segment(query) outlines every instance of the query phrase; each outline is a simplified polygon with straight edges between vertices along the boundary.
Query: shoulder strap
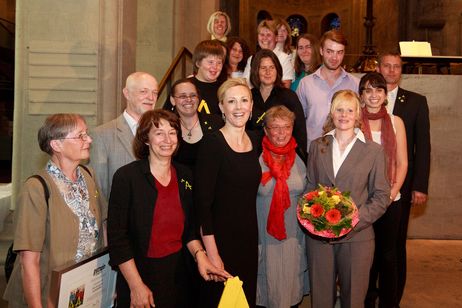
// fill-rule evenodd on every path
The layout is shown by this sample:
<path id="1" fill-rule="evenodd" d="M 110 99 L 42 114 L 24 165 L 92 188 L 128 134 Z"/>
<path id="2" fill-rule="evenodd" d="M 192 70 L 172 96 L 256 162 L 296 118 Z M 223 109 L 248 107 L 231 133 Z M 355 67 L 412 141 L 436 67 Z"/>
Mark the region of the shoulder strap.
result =
<path id="1" fill-rule="evenodd" d="M 50 195 L 48 187 L 46 182 L 43 177 L 37 174 L 29 177 L 28 179 L 33 178 L 35 178 L 40 181 L 42 185 L 44 190 L 45 198 L 47 206 L 48 208 L 49 204 L 49 199 Z"/>
<path id="2" fill-rule="evenodd" d="M 90 176 L 91 177 L 92 177 L 92 173 L 90 171 L 88 167 L 82 164 L 79 164 L 79 166 L 85 170 Z"/>

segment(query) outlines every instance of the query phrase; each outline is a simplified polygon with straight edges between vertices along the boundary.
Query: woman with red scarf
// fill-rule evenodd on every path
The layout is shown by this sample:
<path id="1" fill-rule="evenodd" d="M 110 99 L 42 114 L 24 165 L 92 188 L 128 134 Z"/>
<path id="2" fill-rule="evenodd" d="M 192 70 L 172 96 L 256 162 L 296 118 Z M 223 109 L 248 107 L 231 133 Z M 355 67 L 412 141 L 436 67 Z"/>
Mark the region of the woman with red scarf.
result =
<path id="1" fill-rule="evenodd" d="M 262 170 L 262 177 L 257 196 L 257 214 L 259 237 L 259 255 L 257 285 L 257 305 L 268 307 L 290 307 L 299 304 L 302 300 L 303 295 L 308 294 L 308 282 L 307 261 L 305 245 L 305 236 L 297 221 L 296 212 L 298 198 L 305 191 L 306 181 L 306 167 L 303 152 L 298 146 L 292 134 L 295 118 L 295 114 L 282 104 L 268 109 L 264 119 L 264 127 L 265 135 L 262 142 L 263 150 L 259 160 Z"/>
<path id="2" fill-rule="evenodd" d="M 374 223 L 375 241 L 376 245 L 373 264 L 371 269 L 369 286 L 365 307 L 375 307 L 375 300 L 379 296 L 380 307 L 399 307 L 398 293 L 397 248 L 396 242 L 401 211 L 400 200 L 401 196 L 399 192 L 406 176 L 408 163 L 405 127 L 403 121 L 397 116 L 388 114 L 386 107 L 387 101 L 387 90 L 386 81 L 380 73 L 373 72 L 363 76 L 360 82 L 359 91 L 363 105 L 362 112 L 362 130 L 366 138 L 380 144 L 384 147 L 387 163 L 387 173 L 391 188 L 390 198 L 392 202 L 383 216 Z"/>

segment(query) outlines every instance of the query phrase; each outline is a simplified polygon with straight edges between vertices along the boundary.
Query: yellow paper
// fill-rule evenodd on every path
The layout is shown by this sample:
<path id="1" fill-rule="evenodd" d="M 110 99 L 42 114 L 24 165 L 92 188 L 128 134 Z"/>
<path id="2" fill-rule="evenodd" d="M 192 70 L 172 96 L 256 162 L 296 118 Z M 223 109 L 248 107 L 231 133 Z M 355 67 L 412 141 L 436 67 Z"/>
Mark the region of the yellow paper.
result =
<path id="1" fill-rule="evenodd" d="M 225 287 L 223 292 L 219 303 L 218 308 L 249 308 L 249 306 L 242 288 L 243 282 L 237 276 L 228 279 L 225 283 Z"/>

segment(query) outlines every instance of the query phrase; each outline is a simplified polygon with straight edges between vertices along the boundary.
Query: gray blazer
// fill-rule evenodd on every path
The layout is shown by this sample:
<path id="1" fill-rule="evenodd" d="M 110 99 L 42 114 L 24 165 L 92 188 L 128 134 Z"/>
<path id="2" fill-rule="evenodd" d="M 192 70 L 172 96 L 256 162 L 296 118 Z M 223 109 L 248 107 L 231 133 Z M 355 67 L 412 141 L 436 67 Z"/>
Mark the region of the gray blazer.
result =
<path id="1" fill-rule="evenodd" d="M 93 142 L 91 146 L 90 165 L 94 170 L 96 175 L 96 181 L 99 186 L 101 191 L 106 199 L 109 199 L 110 192 L 113 176 L 117 169 L 135 160 L 132 147 L 134 137 L 123 115 L 120 115 L 119 117 L 94 129 L 91 135 Z"/>
<path id="2" fill-rule="evenodd" d="M 359 222 L 353 230 L 343 239 L 338 242 L 370 240 L 374 238 L 374 233 L 372 225 L 386 210 L 390 203 L 390 185 L 386 175 L 386 166 L 385 155 L 382 146 L 370 141 L 364 142 L 357 140 L 339 170 L 336 177 L 334 177 L 333 164 L 332 147 L 333 137 L 329 135 L 325 137 L 328 141 L 328 145 L 322 142 L 322 137 L 311 143 L 310 148 L 307 167 L 308 191 L 317 189 L 318 183 L 327 186 L 336 186 L 341 192 L 350 191 L 352 199 L 356 204 L 359 210 Z"/>

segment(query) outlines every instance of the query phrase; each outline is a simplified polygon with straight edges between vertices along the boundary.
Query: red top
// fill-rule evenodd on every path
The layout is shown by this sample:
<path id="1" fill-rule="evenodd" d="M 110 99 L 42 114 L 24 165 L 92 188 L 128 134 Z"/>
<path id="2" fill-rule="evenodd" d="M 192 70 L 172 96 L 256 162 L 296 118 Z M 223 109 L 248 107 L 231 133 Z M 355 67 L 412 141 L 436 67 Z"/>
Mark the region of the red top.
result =
<path id="1" fill-rule="evenodd" d="M 171 170 L 171 178 L 168 185 L 164 186 L 155 179 L 155 181 L 157 192 L 157 197 L 154 210 L 150 241 L 147 256 L 151 258 L 161 258 L 179 251 L 182 247 L 182 237 L 184 226 L 185 217 L 180 200 L 176 172 L 172 165 Z"/>

